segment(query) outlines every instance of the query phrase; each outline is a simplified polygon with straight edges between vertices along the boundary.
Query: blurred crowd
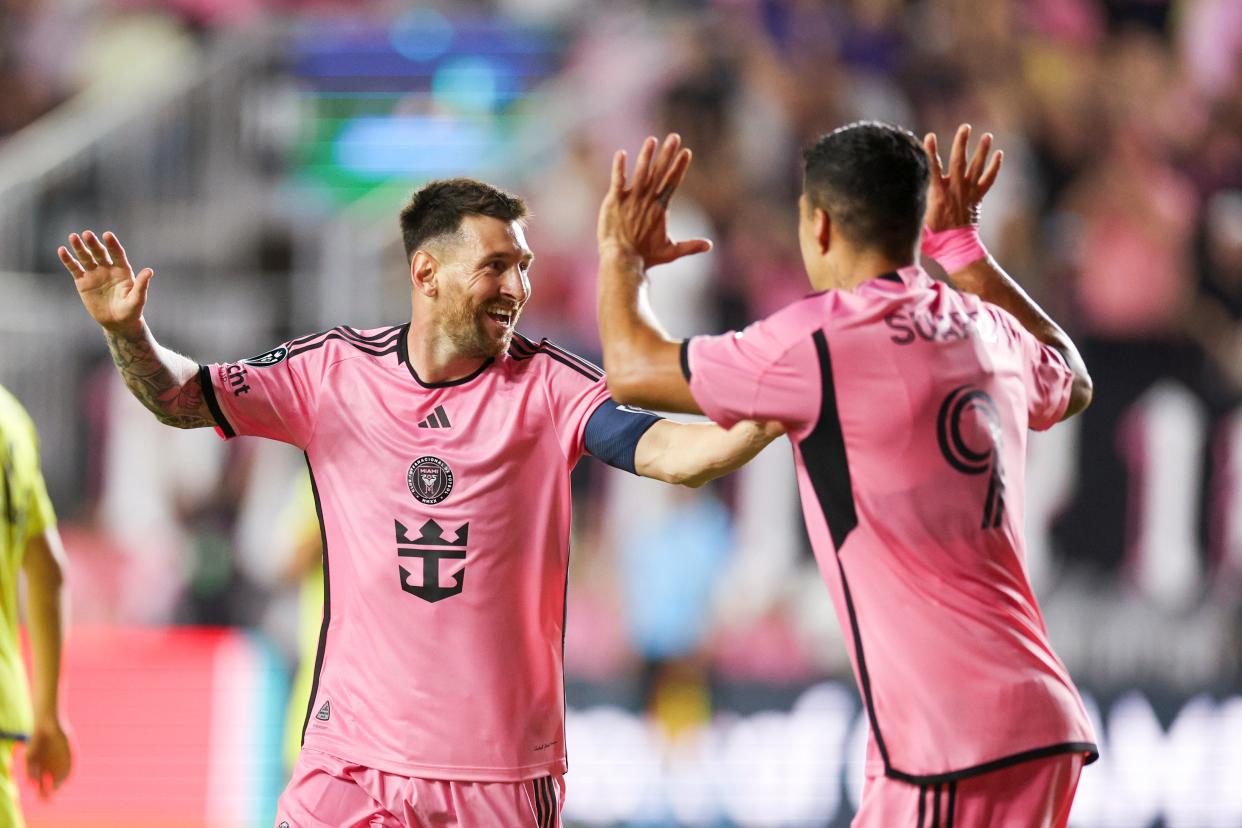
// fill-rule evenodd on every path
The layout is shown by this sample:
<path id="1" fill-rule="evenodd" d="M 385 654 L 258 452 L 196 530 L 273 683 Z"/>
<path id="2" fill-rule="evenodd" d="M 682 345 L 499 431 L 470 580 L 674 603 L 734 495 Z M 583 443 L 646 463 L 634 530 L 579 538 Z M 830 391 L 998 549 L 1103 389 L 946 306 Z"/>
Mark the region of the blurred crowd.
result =
<path id="1" fill-rule="evenodd" d="M 981 214 L 984 237 L 996 259 L 1072 332 L 1096 380 L 1095 402 L 1079 423 L 1033 442 L 1028 526 L 1036 584 L 1045 595 L 1055 642 L 1088 685 L 1137 677 L 1154 682 L 1232 683 L 1242 583 L 1242 130 L 1242 6 L 1234 0 L 657 0 L 626 3 L 498 0 L 442 9 L 447 14 L 494 14 L 557 32 L 565 45 L 550 88 L 591 113 L 571 123 L 547 160 L 505 175 L 533 205 L 534 292 L 521 327 L 589 356 L 596 354 L 594 218 L 614 149 L 672 129 L 695 151 L 694 165 L 674 204 L 673 235 L 712 237 L 714 252 L 653 273 L 653 300 L 674 337 L 740 327 L 806 293 L 794 224 L 802 147 L 826 129 L 866 117 L 948 135 L 961 121 L 994 132 L 1006 164 Z M 721 681 L 793 684 L 847 671 L 846 656 L 801 531 L 788 447 L 781 442 L 732 479 L 703 491 L 673 492 L 585 462 L 579 472 L 567 662 L 583 693 L 623 692 L 676 721 L 710 709 L 710 688 Z M 241 442 L 227 447 L 150 424 L 109 375 L 91 389 L 93 475 L 77 548 L 95 582 L 79 606 L 101 618 L 275 626 L 272 606 L 291 607 L 292 584 L 307 567 L 297 458 Z M 0 134 L 11 134 L 73 94 L 79 80 L 61 59 L 72 4 L 7 0 L 0 7 Z M 338 3 L 180 2 L 115 4 L 115 12 L 165 13 L 171 25 L 202 38 L 260 15 L 342 13 Z M 1204 654 L 1188 663 L 1176 631 L 1192 628 Z M 1171 630 L 1169 657 L 1151 656 L 1152 629 Z M 113 564 L 128 555 L 143 561 L 127 582 Z M 372 14 L 396 13 L 397 4 L 366 4 Z"/>

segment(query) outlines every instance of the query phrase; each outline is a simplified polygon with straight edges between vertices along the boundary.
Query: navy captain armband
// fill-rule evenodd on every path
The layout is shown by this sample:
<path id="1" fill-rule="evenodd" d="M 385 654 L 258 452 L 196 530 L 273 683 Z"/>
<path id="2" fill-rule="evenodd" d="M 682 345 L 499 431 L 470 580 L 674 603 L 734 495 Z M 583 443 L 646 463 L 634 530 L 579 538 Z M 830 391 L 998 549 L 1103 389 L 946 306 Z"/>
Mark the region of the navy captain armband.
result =
<path id="1" fill-rule="evenodd" d="M 588 453 L 611 466 L 635 474 L 635 456 L 637 444 L 648 429 L 663 418 L 643 409 L 622 405 L 610 398 L 598 406 L 588 420 L 585 430 L 585 446 Z"/>

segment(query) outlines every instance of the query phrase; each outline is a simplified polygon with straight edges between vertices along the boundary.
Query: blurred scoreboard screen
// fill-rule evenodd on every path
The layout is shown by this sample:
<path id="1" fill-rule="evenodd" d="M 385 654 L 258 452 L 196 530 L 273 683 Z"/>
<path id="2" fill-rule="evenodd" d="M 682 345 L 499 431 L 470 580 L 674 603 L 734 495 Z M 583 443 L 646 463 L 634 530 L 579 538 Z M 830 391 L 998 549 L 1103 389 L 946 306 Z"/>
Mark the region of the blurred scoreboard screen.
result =
<path id="1" fill-rule="evenodd" d="M 402 185 L 472 171 L 480 174 L 509 167 L 524 120 L 519 101 L 557 68 L 563 44 L 556 34 L 496 18 L 447 16 L 431 9 L 415 9 L 390 22 L 322 21 L 300 27 L 295 34 L 289 57 L 298 88 L 302 133 L 298 138 L 296 180 L 338 203 L 350 202 L 389 182 Z"/>

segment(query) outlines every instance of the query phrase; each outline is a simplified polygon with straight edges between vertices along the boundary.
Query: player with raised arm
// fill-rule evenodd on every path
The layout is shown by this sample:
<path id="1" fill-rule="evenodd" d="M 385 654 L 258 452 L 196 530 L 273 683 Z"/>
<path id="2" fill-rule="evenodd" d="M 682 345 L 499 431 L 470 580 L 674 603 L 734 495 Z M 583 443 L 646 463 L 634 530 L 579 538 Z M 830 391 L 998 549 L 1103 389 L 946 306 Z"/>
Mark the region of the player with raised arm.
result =
<path id="1" fill-rule="evenodd" d="M 870 725 L 866 784 L 855 826 L 1065 826 L 1082 765 L 1098 756 L 1091 727 L 1076 688 L 1049 643 L 1044 623 L 1026 575 L 1022 529 L 1026 435 L 1080 412 L 1091 400 L 1091 381 L 1072 341 L 986 254 L 975 230 L 977 207 L 1000 171 L 987 134 L 967 161 L 968 125 L 957 132 L 945 175 L 931 134 L 923 145 L 901 128 L 866 121 L 824 135 L 806 154 L 798 223 L 802 255 L 814 293 L 740 332 L 675 342 L 661 333 L 644 298 L 648 267 L 708 248 L 706 239 L 675 243 L 667 237 L 666 204 L 691 163 L 677 136 L 645 142 L 630 177 L 621 151 L 599 216 L 601 334 L 610 387 L 616 400 L 704 414 L 725 426 L 751 417 L 784 422 L 793 444 L 803 511 L 816 557 L 842 627 Z M 924 252 L 941 262 L 957 289 L 931 279 L 917 264 L 921 234 Z"/>
<path id="2" fill-rule="evenodd" d="M 59 706 L 62 649 L 67 622 L 67 600 L 64 580 L 65 556 L 40 468 L 38 438 L 33 422 L 15 397 L 0 386 L 0 609 L 4 621 L 0 638 L 0 826 L 23 826 L 12 768 L 15 742 L 26 743 L 26 772 L 44 799 L 63 783 L 71 770 L 72 754 Z M 33 659 L 33 700 L 21 655 L 18 637 L 18 573 L 24 574 L 26 582 L 26 619 Z"/>
<path id="3" fill-rule="evenodd" d="M 158 345 L 142 319 L 152 270 L 134 273 L 115 235 L 74 234 L 60 254 L 89 312 L 104 329 L 115 363 L 132 392 L 165 423 L 182 427 L 215 426 L 224 436 L 257 435 L 290 443 L 306 451 L 323 537 L 325 584 L 323 625 L 300 757 L 278 808 L 277 824 L 291 828 L 362 826 L 558 826 L 566 766 L 562 659 L 570 524 L 570 471 L 584 452 L 632 473 L 694 486 L 739 467 L 781 432 L 780 426 L 679 424 L 613 402 L 600 368 L 552 343 L 516 334 L 516 323 L 530 295 L 531 252 L 525 240 L 523 201 L 479 181 L 457 179 L 431 183 L 416 192 L 400 216 L 411 290 L 411 322 L 371 331 L 340 327 L 292 340 L 258 357 L 203 367 Z"/>

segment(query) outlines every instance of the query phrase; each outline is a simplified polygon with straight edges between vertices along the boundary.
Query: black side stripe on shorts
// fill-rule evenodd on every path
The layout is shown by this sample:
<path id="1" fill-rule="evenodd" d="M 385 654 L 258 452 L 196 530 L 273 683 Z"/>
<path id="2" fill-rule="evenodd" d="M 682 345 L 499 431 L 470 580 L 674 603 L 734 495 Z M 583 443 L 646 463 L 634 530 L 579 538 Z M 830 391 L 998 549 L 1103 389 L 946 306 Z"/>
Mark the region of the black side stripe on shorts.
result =
<path id="1" fill-rule="evenodd" d="M 918 820 L 916 828 L 952 828 L 954 822 L 956 803 L 956 781 L 952 781 L 946 784 L 920 785 L 919 792 Z M 930 788 L 932 796 L 931 823 L 925 827 L 924 822 L 927 814 L 926 799 Z M 940 819 L 942 792 L 945 799 L 945 820 L 942 825 Z"/>
<path id="2" fill-rule="evenodd" d="M 545 828 L 546 824 L 546 813 L 544 803 L 541 794 L 541 779 L 536 779 L 532 781 L 532 797 L 534 801 L 536 821 L 536 828 Z"/>
<path id="3" fill-rule="evenodd" d="M 532 785 L 536 810 L 537 828 L 559 828 L 559 811 L 557 797 L 556 785 L 551 776 L 533 780 Z"/>

